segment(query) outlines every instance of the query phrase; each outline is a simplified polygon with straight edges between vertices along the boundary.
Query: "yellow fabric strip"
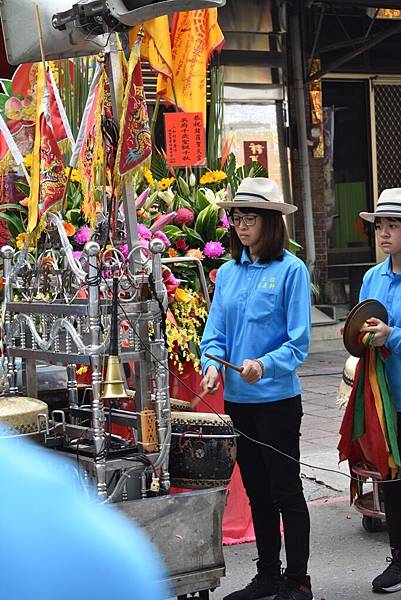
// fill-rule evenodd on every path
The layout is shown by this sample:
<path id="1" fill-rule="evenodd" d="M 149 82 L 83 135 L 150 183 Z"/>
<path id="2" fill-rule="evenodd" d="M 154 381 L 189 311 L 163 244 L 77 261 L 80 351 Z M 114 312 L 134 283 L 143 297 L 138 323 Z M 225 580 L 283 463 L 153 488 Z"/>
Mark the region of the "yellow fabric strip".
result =
<path id="1" fill-rule="evenodd" d="M 32 156 L 33 160 L 32 164 L 30 194 L 28 204 L 28 225 L 27 230 L 30 235 L 34 231 L 38 223 L 40 184 L 40 171 L 41 167 L 40 160 L 41 134 L 40 118 L 43 111 L 42 101 L 44 92 L 45 79 L 44 64 L 38 62 L 37 79 L 36 117 L 35 124 L 35 138 Z"/>
<path id="2" fill-rule="evenodd" d="M 375 352 L 374 348 L 370 348 L 372 349 L 367 350 L 368 358 L 368 366 L 369 380 L 373 394 L 375 403 L 375 406 L 383 436 L 386 446 L 387 451 L 389 451 L 389 448 L 387 440 L 387 431 L 385 423 L 384 416 L 383 405 L 378 381 L 376 369 L 376 361 Z"/>

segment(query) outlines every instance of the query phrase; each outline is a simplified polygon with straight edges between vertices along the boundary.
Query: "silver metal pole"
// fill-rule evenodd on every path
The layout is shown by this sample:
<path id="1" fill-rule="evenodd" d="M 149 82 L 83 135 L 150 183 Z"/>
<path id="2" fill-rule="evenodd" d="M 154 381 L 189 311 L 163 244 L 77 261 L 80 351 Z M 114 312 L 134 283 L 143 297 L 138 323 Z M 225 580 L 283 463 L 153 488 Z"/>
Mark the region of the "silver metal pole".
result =
<path id="1" fill-rule="evenodd" d="M 275 104 L 276 112 L 277 131 L 280 161 L 280 167 L 282 186 L 284 201 L 289 203 L 293 203 L 293 197 L 292 199 L 290 180 L 288 160 L 288 154 L 285 137 L 284 109 L 282 100 L 276 100 Z M 286 220 L 290 238 L 295 239 L 294 213 L 286 217 Z"/>
<path id="2" fill-rule="evenodd" d="M 314 271 L 316 258 L 311 186 L 309 156 L 307 140 L 306 113 L 305 100 L 305 91 L 302 64 L 302 51 L 300 35 L 300 27 L 298 15 L 291 15 L 290 20 L 291 50 L 294 75 L 295 106 L 296 112 L 299 163 L 303 204 L 305 235 L 306 263 L 310 272 Z"/>

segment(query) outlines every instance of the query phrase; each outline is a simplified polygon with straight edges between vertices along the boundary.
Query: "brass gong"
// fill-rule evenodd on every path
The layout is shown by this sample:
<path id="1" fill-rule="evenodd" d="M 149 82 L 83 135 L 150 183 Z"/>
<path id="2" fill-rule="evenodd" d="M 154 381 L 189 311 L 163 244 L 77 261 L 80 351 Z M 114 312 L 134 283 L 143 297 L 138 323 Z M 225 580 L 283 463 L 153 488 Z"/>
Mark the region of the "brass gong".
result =
<path id="1" fill-rule="evenodd" d="M 387 324 L 388 320 L 388 315 L 387 310 L 383 304 L 376 300 L 368 299 L 356 305 L 350 312 L 346 320 L 344 327 L 343 338 L 344 344 L 349 353 L 354 356 L 359 357 L 363 354 L 364 348 L 360 341 L 361 334 L 360 330 L 366 322 L 373 317 L 379 319 Z"/>

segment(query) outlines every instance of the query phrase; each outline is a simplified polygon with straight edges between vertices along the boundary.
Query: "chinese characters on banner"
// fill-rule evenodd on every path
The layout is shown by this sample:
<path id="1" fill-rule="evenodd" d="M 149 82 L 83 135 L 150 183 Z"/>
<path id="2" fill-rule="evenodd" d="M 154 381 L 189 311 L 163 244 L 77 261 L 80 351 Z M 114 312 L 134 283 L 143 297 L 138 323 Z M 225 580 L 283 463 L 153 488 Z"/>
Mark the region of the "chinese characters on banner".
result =
<path id="1" fill-rule="evenodd" d="M 257 162 L 261 165 L 268 171 L 268 164 L 267 141 L 243 141 L 244 149 L 244 161 L 245 165 L 251 164 Z"/>
<path id="2" fill-rule="evenodd" d="M 170 167 L 178 167 L 201 166 L 205 165 L 206 160 L 205 137 L 205 130 L 203 124 L 203 117 L 201 112 L 195 112 L 191 113 L 183 112 L 165 113 L 165 133 L 167 164 Z"/>

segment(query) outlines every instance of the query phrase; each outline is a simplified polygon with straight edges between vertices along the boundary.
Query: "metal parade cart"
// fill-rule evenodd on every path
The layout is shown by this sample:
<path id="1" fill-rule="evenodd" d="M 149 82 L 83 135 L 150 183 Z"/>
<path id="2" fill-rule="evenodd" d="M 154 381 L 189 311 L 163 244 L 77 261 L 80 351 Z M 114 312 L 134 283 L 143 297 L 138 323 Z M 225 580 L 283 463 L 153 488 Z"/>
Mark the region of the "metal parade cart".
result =
<path id="1" fill-rule="evenodd" d="M 200 489 L 176 495 L 170 495 L 170 449 L 172 442 L 172 425 L 168 377 L 168 359 L 163 326 L 166 293 L 162 281 L 161 254 L 164 248 L 161 240 L 152 240 L 149 250 L 135 245 L 126 260 L 114 247 L 101 253 L 99 244 L 89 241 L 80 262 L 75 259 L 60 217 L 52 213 L 48 219 L 47 244 L 36 260 L 25 251 L 15 253 L 10 246 L 3 247 L 5 305 L 3 315 L 9 396 L 18 396 L 16 360 L 22 358 L 26 395 L 37 398 L 36 362 L 40 361 L 66 365 L 68 406 L 66 410 L 55 410 L 38 418 L 38 431 L 47 447 L 80 464 L 83 485 L 95 485 L 99 501 L 111 502 L 145 529 L 148 536 L 158 547 L 167 567 L 170 586 L 179 598 L 199 592 L 199 597 L 207 598 L 210 590 L 218 586 L 225 569 L 222 547 L 222 522 L 226 493 L 219 478 L 211 489 L 203 489 L 201 480 L 194 485 Z M 88 402 L 83 403 L 79 396 L 76 375 L 76 365 L 85 365 L 91 368 L 91 383 Z M 235 435 L 226 432 L 222 435 L 205 435 L 204 445 L 213 436 L 224 446 L 230 476 L 235 459 Z M 135 441 L 130 441 L 112 433 L 114 423 L 126 425 L 135 432 Z M 120 362 L 133 370 L 134 392 L 125 389 Z M 120 409 L 118 398 L 134 395 L 135 413 Z M 112 356 L 110 339 L 118 340 L 117 362 L 110 366 Z M 111 293 L 117 279 L 118 274 L 117 297 Z"/>

